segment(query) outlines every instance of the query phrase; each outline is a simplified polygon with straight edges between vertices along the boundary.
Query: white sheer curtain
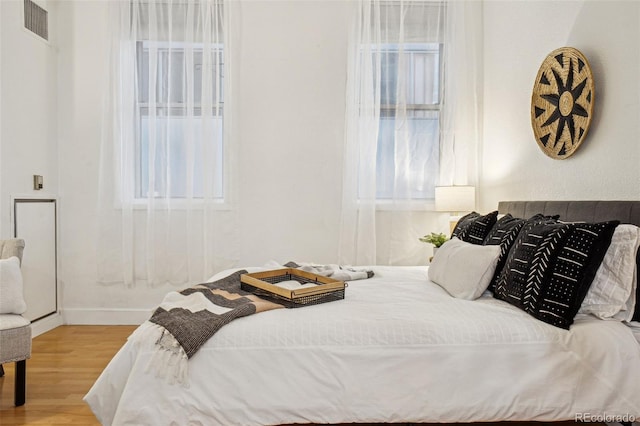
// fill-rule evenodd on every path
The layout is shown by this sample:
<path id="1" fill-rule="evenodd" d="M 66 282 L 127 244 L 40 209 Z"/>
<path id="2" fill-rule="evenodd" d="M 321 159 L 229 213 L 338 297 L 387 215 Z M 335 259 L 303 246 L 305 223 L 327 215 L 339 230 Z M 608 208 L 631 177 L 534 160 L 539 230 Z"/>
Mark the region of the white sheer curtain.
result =
<path id="1" fill-rule="evenodd" d="M 99 281 L 105 283 L 183 284 L 202 281 L 221 269 L 233 265 L 237 258 L 236 218 L 231 181 L 233 161 L 233 147 L 228 144 L 225 132 L 228 122 L 228 63 L 225 16 L 222 0 L 118 0 L 111 3 L 112 43 L 110 57 L 110 78 L 101 154 L 98 259 Z"/>
<path id="2" fill-rule="evenodd" d="M 435 185 L 476 184 L 476 150 L 479 142 L 479 82 L 481 78 L 481 3 L 472 1 L 359 0 L 356 20 L 353 24 L 348 54 L 346 129 L 340 251 L 339 258 L 342 263 L 357 264 L 401 264 L 407 257 L 407 241 L 416 240 L 421 234 L 411 225 L 432 205 Z"/>

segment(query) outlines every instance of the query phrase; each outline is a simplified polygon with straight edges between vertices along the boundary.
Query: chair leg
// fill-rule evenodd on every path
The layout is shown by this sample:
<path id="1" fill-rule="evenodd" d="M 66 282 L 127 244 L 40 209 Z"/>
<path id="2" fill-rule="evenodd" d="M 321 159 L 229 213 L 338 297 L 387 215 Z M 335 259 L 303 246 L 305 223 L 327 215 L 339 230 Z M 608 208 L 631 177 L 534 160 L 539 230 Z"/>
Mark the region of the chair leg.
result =
<path id="1" fill-rule="evenodd" d="M 0 364 L 0 377 L 3 377 L 5 373 L 2 364 Z"/>
<path id="2" fill-rule="evenodd" d="M 15 406 L 21 406 L 25 404 L 26 398 L 26 360 L 22 360 L 15 363 Z"/>

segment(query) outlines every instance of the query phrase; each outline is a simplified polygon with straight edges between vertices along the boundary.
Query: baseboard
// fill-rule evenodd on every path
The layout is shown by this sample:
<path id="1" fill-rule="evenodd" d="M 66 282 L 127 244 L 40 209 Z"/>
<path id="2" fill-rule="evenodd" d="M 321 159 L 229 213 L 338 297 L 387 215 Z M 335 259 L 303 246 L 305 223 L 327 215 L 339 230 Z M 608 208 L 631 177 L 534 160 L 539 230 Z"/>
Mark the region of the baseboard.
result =
<path id="1" fill-rule="evenodd" d="M 31 326 L 32 332 L 32 337 L 36 337 L 57 327 L 63 325 L 63 317 L 59 313 L 55 313 L 36 321 L 32 322 Z"/>
<path id="2" fill-rule="evenodd" d="M 141 324 L 151 316 L 153 310 L 141 309 L 75 309 L 64 309 L 62 312 L 65 324 L 74 325 L 137 325 Z"/>

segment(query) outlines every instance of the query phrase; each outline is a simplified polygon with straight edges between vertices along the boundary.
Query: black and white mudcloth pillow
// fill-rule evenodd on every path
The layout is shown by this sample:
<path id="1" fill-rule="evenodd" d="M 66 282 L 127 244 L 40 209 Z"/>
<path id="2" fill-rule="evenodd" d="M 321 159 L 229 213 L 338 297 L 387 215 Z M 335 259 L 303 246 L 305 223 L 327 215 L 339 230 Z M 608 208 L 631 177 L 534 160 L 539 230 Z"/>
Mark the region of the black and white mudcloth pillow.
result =
<path id="1" fill-rule="evenodd" d="M 474 211 L 463 216 L 459 219 L 454 228 L 451 235 L 451 239 L 458 236 L 459 234 L 469 226 L 482 215 Z"/>
<path id="2" fill-rule="evenodd" d="M 512 235 L 514 240 L 520 230 L 526 221 L 525 219 L 513 217 L 511 214 L 507 214 L 497 220 L 495 224 L 488 234 L 483 243 L 485 245 L 500 245 L 507 236 Z"/>
<path id="3" fill-rule="evenodd" d="M 505 265 L 496 283 L 494 297 L 505 301 L 521 309 L 546 323 L 565 329 L 569 328 L 585 296 L 610 243 L 614 231 L 619 222 L 612 221 L 599 223 L 578 223 L 574 224 L 542 222 L 527 226 L 522 229 L 509 254 Z"/>
<path id="4" fill-rule="evenodd" d="M 488 288 L 493 293 L 495 285 L 503 269 L 510 251 L 521 231 L 524 229 L 525 231 L 537 224 L 544 223 L 556 223 L 557 216 L 550 217 L 537 214 L 528 219 L 515 218 L 508 214 L 497 221 L 485 240 L 484 245 L 491 245 L 500 244 L 500 255 L 496 267 L 495 274 Z"/>
<path id="5" fill-rule="evenodd" d="M 473 244 L 482 245 L 489 232 L 491 231 L 496 221 L 498 213 L 496 210 L 483 216 L 476 212 L 469 213 L 461 218 L 456 225 L 452 233 L 452 238 L 456 237 L 461 240 Z"/>

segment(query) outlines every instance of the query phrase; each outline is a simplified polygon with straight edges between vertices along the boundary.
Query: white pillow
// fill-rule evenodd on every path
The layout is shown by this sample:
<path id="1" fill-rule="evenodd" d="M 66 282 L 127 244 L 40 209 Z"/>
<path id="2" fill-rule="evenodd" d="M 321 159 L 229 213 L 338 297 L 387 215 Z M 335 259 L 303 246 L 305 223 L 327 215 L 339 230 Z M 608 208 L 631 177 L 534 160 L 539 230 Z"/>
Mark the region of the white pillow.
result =
<path id="1" fill-rule="evenodd" d="M 580 308 L 579 313 L 590 314 L 603 319 L 616 319 L 622 321 L 630 321 L 633 316 L 636 301 L 635 297 L 637 282 L 636 259 L 638 248 L 640 244 L 640 228 L 634 225 L 622 224 L 617 226 L 608 249 Z"/>
<path id="2" fill-rule="evenodd" d="M 469 300 L 476 300 L 488 287 L 494 274 L 500 252 L 500 245 L 494 245 L 483 246 L 469 243 L 453 238 L 442 245 L 436 253 L 428 270 L 429 279 L 439 285 L 454 297 Z"/>
<path id="3" fill-rule="evenodd" d="M 23 289 L 23 282 L 20 267 L 20 262 L 18 258 L 14 256 L 10 258 L 0 260 L 0 314 L 23 314 L 26 310 L 26 304 L 24 300 Z"/>

